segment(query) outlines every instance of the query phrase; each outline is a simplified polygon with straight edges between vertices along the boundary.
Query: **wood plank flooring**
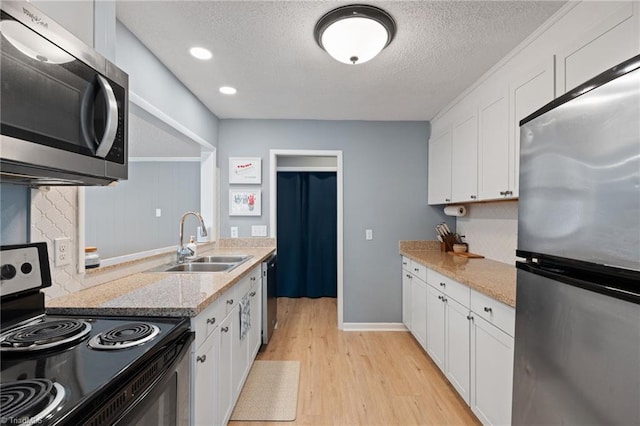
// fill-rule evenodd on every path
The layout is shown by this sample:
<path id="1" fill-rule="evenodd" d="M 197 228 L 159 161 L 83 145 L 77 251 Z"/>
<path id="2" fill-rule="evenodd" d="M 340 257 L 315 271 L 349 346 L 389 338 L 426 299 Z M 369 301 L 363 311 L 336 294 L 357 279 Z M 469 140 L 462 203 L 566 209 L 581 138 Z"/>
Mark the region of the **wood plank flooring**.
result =
<path id="1" fill-rule="evenodd" d="M 295 422 L 230 422 L 229 426 L 329 425 L 480 425 L 476 418 L 419 345 L 408 332 L 343 332 L 337 330 L 336 298 L 295 299 L 279 298 L 278 303 L 278 327 L 266 351 L 259 353 L 258 360 L 299 360 L 301 364 L 297 417 Z"/>

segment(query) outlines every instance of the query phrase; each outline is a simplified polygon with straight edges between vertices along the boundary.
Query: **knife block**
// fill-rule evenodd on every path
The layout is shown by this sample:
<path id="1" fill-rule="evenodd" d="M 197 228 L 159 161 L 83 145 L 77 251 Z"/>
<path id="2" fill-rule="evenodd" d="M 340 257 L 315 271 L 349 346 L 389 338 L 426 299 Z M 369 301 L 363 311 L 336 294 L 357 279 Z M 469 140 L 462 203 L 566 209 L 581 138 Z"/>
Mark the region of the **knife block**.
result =
<path id="1" fill-rule="evenodd" d="M 456 244 L 457 242 L 456 236 L 453 234 L 448 234 L 443 237 L 445 249 L 444 251 L 448 252 L 453 251 L 453 244 Z"/>

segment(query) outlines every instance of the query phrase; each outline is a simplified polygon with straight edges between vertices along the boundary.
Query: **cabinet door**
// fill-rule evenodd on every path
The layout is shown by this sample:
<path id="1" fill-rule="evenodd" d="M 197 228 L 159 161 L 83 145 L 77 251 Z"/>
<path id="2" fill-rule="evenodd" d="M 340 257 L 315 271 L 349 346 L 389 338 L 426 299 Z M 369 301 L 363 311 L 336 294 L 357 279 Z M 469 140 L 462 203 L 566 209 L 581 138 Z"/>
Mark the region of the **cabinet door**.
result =
<path id="1" fill-rule="evenodd" d="M 435 363 L 444 371 L 445 367 L 445 304 L 443 301 L 443 294 L 429 285 L 427 287 L 427 310 L 428 314 L 427 323 L 427 352 Z"/>
<path id="2" fill-rule="evenodd" d="M 557 66 L 558 96 L 569 91 L 602 72 L 640 53 L 640 46 L 638 17 L 637 2 L 623 2 L 610 15 L 604 16 L 601 22 L 581 35 L 572 43 L 557 53 Z"/>
<path id="3" fill-rule="evenodd" d="M 262 342 L 261 334 L 262 328 L 262 302 L 261 304 L 262 296 L 262 284 L 260 279 L 258 278 L 254 283 L 249 292 L 250 300 L 251 323 L 251 327 L 248 338 L 249 339 L 247 364 L 247 368 L 251 368 L 250 367 L 257 354 Z"/>
<path id="4" fill-rule="evenodd" d="M 403 270 L 402 275 L 402 320 L 408 330 L 412 331 L 411 318 L 411 313 L 412 309 L 411 300 L 411 288 L 412 276 L 408 271 Z"/>
<path id="5" fill-rule="evenodd" d="M 218 398 L 219 394 L 218 385 L 219 353 L 218 354 L 219 345 L 218 341 L 219 337 L 219 332 L 214 331 L 195 352 L 195 357 L 194 390 L 193 396 L 194 400 L 194 425 L 200 425 L 211 424 L 213 418 L 215 420 L 218 412 Z"/>
<path id="6" fill-rule="evenodd" d="M 470 405 L 472 410 L 484 425 L 505 425 L 511 423 L 512 388 L 513 376 L 513 338 L 509 336 L 477 315 L 472 314 L 471 353 L 471 380 Z"/>
<path id="7" fill-rule="evenodd" d="M 470 339 L 469 310 L 461 304 L 450 298 L 445 298 L 446 302 L 445 319 L 445 351 L 446 357 L 445 368 L 446 376 L 465 402 L 469 403 L 470 371 Z"/>
<path id="8" fill-rule="evenodd" d="M 247 334 L 244 339 L 240 340 L 240 303 L 238 303 L 230 314 L 232 318 L 233 329 L 232 338 L 232 355 L 233 359 L 232 366 L 232 388 L 233 402 L 235 403 L 236 399 L 240 392 L 242 387 L 245 372 L 247 368 L 247 358 L 249 335 Z"/>
<path id="9" fill-rule="evenodd" d="M 520 132 L 519 121 L 526 117 L 554 99 L 555 82 L 554 71 L 554 57 L 552 56 L 546 60 L 530 70 L 516 76 L 510 85 L 510 124 L 509 177 L 509 196 L 518 198 L 519 177 Z"/>
<path id="10" fill-rule="evenodd" d="M 455 122 L 452 129 L 451 182 L 451 197 L 454 202 L 477 201 L 478 159 L 478 129 L 477 110 L 474 108 L 470 108 L 461 116 L 460 120 Z"/>
<path id="11" fill-rule="evenodd" d="M 508 91 L 505 84 L 505 89 L 495 94 L 480 105 L 479 110 L 478 194 L 480 200 L 502 199 L 508 197 L 509 183 L 509 168 L 510 164 L 509 155 L 510 151 L 509 142 L 509 100 Z"/>
<path id="12" fill-rule="evenodd" d="M 452 153 L 451 138 L 452 134 L 450 130 L 429 139 L 428 158 L 428 204 L 443 204 L 451 202 L 451 166 Z"/>
<path id="13" fill-rule="evenodd" d="M 214 333 L 219 333 L 219 340 L 218 383 L 218 414 L 216 424 L 221 425 L 227 424 L 232 412 L 233 406 L 235 399 L 233 393 L 232 370 L 234 358 L 233 357 L 233 338 L 235 325 L 238 317 L 232 313 L 226 316 Z"/>
<path id="14" fill-rule="evenodd" d="M 426 283 L 414 276 L 411 280 L 411 324 L 412 326 L 411 331 L 416 339 L 424 349 L 426 349 L 427 335 L 427 311 L 426 300 L 427 294 Z"/>

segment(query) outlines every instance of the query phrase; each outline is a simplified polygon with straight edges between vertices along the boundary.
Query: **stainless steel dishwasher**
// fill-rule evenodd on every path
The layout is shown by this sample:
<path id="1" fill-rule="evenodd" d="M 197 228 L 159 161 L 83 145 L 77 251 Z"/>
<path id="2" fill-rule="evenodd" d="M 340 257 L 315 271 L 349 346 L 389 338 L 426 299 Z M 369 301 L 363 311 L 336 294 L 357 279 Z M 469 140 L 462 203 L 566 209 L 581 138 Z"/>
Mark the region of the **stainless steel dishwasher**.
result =
<path id="1" fill-rule="evenodd" d="M 262 313 L 263 317 L 262 322 L 262 337 L 263 349 L 272 337 L 277 324 L 277 300 L 276 295 L 277 281 L 276 277 L 277 267 L 277 258 L 275 253 L 266 259 L 262 264 Z"/>

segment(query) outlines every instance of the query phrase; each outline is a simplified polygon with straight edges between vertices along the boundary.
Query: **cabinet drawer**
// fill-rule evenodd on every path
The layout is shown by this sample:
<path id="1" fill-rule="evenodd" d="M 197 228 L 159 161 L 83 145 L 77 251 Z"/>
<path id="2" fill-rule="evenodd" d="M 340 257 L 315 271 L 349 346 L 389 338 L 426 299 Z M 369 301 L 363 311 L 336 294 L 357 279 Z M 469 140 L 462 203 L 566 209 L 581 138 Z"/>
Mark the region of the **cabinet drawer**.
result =
<path id="1" fill-rule="evenodd" d="M 221 322 L 226 314 L 224 299 L 225 295 L 215 301 L 204 310 L 196 317 L 191 321 L 196 334 L 196 348 L 198 348 Z"/>
<path id="2" fill-rule="evenodd" d="M 454 299 L 467 308 L 470 306 L 469 298 L 470 300 L 470 288 L 467 286 L 457 282 L 435 271 L 431 270 L 429 272 L 429 284 L 443 292 L 447 296 Z"/>
<path id="3" fill-rule="evenodd" d="M 404 256 L 402 258 L 402 269 L 407 271 L 412 272 L 411 266 L 411 262 L 413 262 L 408 258 Z"/>
<path id="4" fill-rule="evenodd" d="M 411 261 L 411 270 L 412 274 L 419 278 L 426 283 L 427 281 L 427 268 L 423 265 L 415 261 Z"/>
<path id="5" fill-rule="evenodd" d="M 475 313 L 502 330 L 509 335 L 513 337 L 514 335 L 515 323 L 515 309 L 479 292 L 471 289 L 471 310 Z"/>

